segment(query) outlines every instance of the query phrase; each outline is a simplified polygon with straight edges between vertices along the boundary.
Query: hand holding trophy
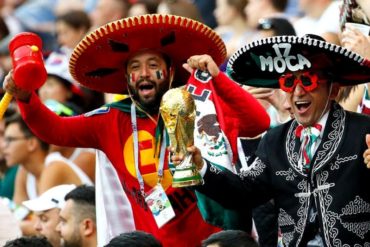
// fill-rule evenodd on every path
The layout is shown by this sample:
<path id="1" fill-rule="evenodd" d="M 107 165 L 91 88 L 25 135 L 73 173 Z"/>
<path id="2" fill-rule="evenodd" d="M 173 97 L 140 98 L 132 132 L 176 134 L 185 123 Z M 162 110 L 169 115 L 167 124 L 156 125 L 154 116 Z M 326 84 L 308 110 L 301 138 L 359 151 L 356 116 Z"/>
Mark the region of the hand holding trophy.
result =
<path id="1" fill-rule="evenodd" d="M 173 175 L 173 187 L 184 187 L 198 185 L 202 183 L 202 179 L 194 164 L 193 163 L 191 154 L 187 152 L 187 147 L 192 146 L 194 142 L 194 137 L 195 107 L 194 101 L 190 93 L 184 89 L 178 88 L 168 90 L 163 96 L 160 107 L 160 112 L 169 136 L 170 144 L 174 149 L 175 155 L 184 155 L 184 160 L 177 166 Z"/>

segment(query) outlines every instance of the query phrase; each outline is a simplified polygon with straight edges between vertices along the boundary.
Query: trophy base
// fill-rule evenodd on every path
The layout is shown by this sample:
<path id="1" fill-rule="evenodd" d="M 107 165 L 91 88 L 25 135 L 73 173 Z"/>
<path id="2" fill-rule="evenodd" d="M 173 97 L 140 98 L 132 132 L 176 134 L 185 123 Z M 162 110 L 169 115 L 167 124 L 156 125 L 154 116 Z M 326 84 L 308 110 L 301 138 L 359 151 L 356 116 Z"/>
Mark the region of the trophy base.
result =
<path id="1" fill-rule="evenodd" d="M 176 188 L 194 186 L 202 184 L 203 180 L 201 176 L 194 165 L 190 167 L 183 168 L 177 167 L 174 173 L 173 178 L 172 187 Z"/>

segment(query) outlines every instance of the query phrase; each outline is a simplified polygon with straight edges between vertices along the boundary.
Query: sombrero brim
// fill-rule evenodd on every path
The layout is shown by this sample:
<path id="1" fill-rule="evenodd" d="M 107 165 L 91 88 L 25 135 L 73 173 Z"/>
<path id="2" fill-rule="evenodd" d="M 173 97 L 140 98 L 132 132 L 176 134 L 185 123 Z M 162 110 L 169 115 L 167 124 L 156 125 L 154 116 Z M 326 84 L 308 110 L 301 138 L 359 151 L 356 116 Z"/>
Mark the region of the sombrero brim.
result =
<path id="1" fill-rule="evenodd" d="M 226 49 L 224 44 L 220 37 L 206 25 L 188 18 L 170 15 L 146 15 L 127 18 L 109 23 L 88 34 L 76 47 L 73 52 L 70 61 L 70 71 L 75 80 L 88 88 L 103 92 L 112 93 L 127 93 L 126 64 L 128 58 L 137 52 L 142 50 L 151 49 L 168 54 L 175 69 L 175 77 L 173 86 L 183 85 L 187 82 L 189 75 L 187 71 L 182 68 L 182 64 L 192 55 L 208 54 L 213 57 L 214 61 L 219 65 L 225 60 L 226 54 Z"/>
<path id="2" fill-rule="evenodd" d="M 258 40 L 252 42 L 241 48 L 230 58 L 227 67 L 227 73 L 236 82 L 246 85 L 258 87 L 275 88 L 279 88 L 279 84 L 278 80 L 281 75 L 287 72 L 292 72 L 291 68 L 300 68 L 295 71 L 302 70 L 320 70 L 324 72 L 330 73 L 334 81 L 339 83 L 344 86 L 364 83 L 370 81 L 370 71 L 369 62 L 359 55 L 343 47 L 313 38 L 292 36 L 276 36 Z M 289 59 L 291 66 L 288 68 L 284 55 L 285 49 L 281 48 L 280 54 L 277 55 L 273 46 L 276 44 L 290 44 Z M 304 66 L 299 67 L 299 58 L 296 54 L 300 54 L 310 62 L 310 66 Z"/>

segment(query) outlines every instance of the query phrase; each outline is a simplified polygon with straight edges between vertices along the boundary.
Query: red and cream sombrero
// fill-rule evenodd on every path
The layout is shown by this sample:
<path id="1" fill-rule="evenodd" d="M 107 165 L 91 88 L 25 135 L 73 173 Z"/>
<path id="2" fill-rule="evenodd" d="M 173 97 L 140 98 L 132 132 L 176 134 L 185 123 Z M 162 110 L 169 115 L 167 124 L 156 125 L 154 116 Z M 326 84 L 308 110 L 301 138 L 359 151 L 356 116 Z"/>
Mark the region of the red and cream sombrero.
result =
<path id="1" fill-rule="evenodd" d="M 208 54 L 213 57 L 214 61 L 219 65 L 223 62 L 226 56 L 226 51 L 224 43 L 218 35 L 206 25 L 188 18 L 178 16 L 153 14 L 127 18 L 109 23 L 88 34 L 76 47 L 73 52 L 70 61 L 70 71 L 75 80 L 88 88 L 103 92 L 112 93 L 127 93 L 126 66 L 127 59 L 137 52 L 143 50 L 155 50 L 168 55 L 175 70 L 175 78 L 173 83 L 173 87 L 185 84 L 189 76 L 188 72 L 182 68 L 182 64 L 192 55 Z"/>

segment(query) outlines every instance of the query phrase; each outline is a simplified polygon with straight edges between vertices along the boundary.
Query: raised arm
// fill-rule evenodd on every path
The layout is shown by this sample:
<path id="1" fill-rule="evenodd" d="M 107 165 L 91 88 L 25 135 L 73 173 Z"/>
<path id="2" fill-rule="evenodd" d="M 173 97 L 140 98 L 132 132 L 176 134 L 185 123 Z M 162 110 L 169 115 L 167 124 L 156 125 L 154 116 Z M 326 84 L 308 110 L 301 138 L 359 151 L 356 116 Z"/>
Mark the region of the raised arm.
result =
<path id="1" fill-rule="evenodd" d="M 4 89 L 16 98 L 22 116 L 33 132 L 36 135 L 41 139 L 49 143 L 64 146 L 85 147 L 100 148 L 99 141 L 96 134 L 100 132 L 103 125 L 101 122 L 101 118 L 95 116 L 90 118 L 82 116 L 70 117 L 60 117 L 48 109 L 39 99 L 35 92 L 30 92 L 17 87 L 12 77 L 12 71 L 6 77 L 4 81 Z"/>

